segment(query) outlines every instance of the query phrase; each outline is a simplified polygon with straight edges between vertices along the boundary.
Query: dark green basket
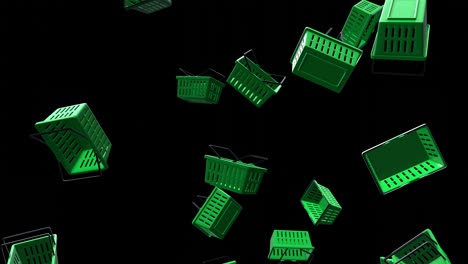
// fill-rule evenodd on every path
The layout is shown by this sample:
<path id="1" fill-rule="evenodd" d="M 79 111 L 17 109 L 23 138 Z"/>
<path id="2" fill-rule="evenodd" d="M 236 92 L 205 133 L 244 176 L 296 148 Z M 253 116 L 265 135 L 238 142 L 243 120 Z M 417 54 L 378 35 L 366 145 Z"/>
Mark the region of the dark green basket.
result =
<path id="1" fill-rule="evenodd" d="M 292 261 L 306 261 L 310 259 L 314 250 L 308 231 L 277 230 L 274 230 L 272 236 L 270 240 L 270 249 L 268 257 L 269 260 Z"/>
<path id="2" fill-rule="evenodd" d="M 272 76 L 279 76 L 281 75 L 271 74 L 266 72 L 258 65 L 252 50 L 248 50 L 243 56 L 236 60 L 235 66 L 227 79 L 227 83 L 231 85 L 236 90 L 252 103 L 259 108 L 272 96 L 278 93 L 286 77 L 284 75 L 280 82 L 276 81 Z M 249 53 L 253 55 L 253 61 L 248 57 Z"/>
<path id="3" fill-rule="evenodd" d="M 341 40 L 344 42 L 361 49 L 368 41 L 371 35 L 374 31 L 381 15 L 382 7 L 366 0 L 363 0 L 353 6 L 349 15 L 341 32 Z"/>
<path id="4" fill-rule="evenodd" d="M 308 214 L 314 225 L 321 225 L 319 224 L 329 225 L 333 224 L 337 216 L 338 216 L 342 209 L 341 207 L 329 189 L 317 183 L 314 179 L 303 195 L 301 199 L 301 203 L 304 208 Z"/>
<path id="5" fill-rule="evenodd" d="M 206 200 L 194 218 L 192 224 L 209 237 L 215 237 L 222 240 L 228 232 L 242 210 L 242 206 L 226 193 L 222 190 L 216 187 L 215 186 L 210 195 Z"/>
<path id="6" fill-rule="evenodd" d="M 177 89 L 177 97 L 183 100 L 193 103 L 214 104 L 218 104 L 221 93 L 226 84 L 210 76 L 202 76 L 198 75 L 196 76 L 182 69 L 179 69 L 184 72 L 188 76 L 175 76 L 178 82 Z M 212 69 L 208 69 L 217 74 L 223 78 L 226 78 L 221 74 Z"/>
<path id="7" fill-rule="evenodd" d="M 134 10 L 147 14 L 153 13 L 160 10 L 164 9 L 172 5 L 172 0 L 125 0 L 125 9 L 130 10 Z"/>
<path id="8" fill-rule="evenodd" d="M 292 73 L 305 79 L 338 93 L 342 90 L 358 62 L 362 54 L 362 50 L 311 28 L 306 27 L 291 58 L 292 68 Z"/>
<path id="9" fill-rule="evenodd" d="M 4 259 L 8 256 L 7 264 L 58 264 L 57 247 L 57 234 L 52 234 L 50 228 L 43 228 L 8 237 L 2 240 L 2 252 Z M 18 237 L 24 236 L 26 234 L 30 234 L 36 232 L 37 235 L 31 236 L 27 238 L 18 239 Z M 43 232 L 39 233 L 38 231 L 42 231 L 46 229 L 50 232 Z M 6 241 L 12 240 L 10 243 Z"/>
<path id="10" fill-rule="evenodd" d="M 380 257 L 380 264 L 447 264 L 451 263 L 446 254 L 437 241 L 435 237 L 430 229 L 426 229 L 421 233 L 394 251 L 386 257 Z"/>
<path id="11" fill-rule="evenodd" d="M 427 56 L 429 40 L 430 26 L 427 22 L 427 15 L 426 0 L 390 0 L 385 2 L 379 22 L 376 36 L 371 53 L 371 58 L 379 60 L 398 60 L 421 61 L 426 60 Z"/>
<path id="12" fill-rule="evenodd" d="M 107 162 L 112 145 L 96 118 L 89 107 L 85 102 L 81 104 L 73 105 L 57 109 L 43 121 L 38 122 L 34 125 L 40 133 L 35 135 L 41 135 L 45 142 L 52 151 L 57 159 L 62 165 L 69 175 L 74 175 L 83 173 L 96 172 L 101 170 L 105 170 L 109 167 Z"/>
<path id="13" fill-rule="evenodd" d="M 217 156 L 205 155 L 206 163 L 205 178 L 205 182 L 219 188 L 241 194 L 256 194 L 263 179 L 263 177 L 267 170 L 266 168 L 259 167 L 252 163 L 246 163 L 240 160 L 249 157 L 253 157 L 261 160 L 267 160 L 267 158 L 254 155 L 250 155 L 243 157 L 240 159 L 228 148 L 213 145 L 209 145 L 212 150 L 214 151 Z M 229 151 L 234 158 L 234 160 L 222 157 L 216 152 L 214 148 L 221 148 Z"/>
<path id="14" fill-rule="evenodd" d="M 430 175 L 446 167 L 445 162 L 433 137 L 427 125 L 423 124 L 374 147 L 363 152 L 362 155 L 366 164 L 368 167 L 373 178 L 382 194 L 386 194 L 415 181 Z"/>

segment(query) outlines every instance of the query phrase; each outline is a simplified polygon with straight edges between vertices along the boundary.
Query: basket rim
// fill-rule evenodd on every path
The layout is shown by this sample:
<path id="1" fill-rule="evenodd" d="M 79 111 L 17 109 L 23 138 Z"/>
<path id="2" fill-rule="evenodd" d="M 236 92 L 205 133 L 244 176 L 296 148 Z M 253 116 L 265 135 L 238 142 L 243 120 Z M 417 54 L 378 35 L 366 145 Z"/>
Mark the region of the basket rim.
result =
<path id="1" fill-rule="evenodd" d="M 260 167 L 252 163 L 247 163 L 240 160 L 239 161 L 235 161 L 231 159 L 222 157 L 222 158 L 207 154 L 203 156 L 205 159 L 213 161 L 222 162 L 228 164 L 234 165 L 238 167 L 245 166 L 252 169 L 256 169 L 264 171 L 266 171 L 269 169 L 261 167 Z"/>

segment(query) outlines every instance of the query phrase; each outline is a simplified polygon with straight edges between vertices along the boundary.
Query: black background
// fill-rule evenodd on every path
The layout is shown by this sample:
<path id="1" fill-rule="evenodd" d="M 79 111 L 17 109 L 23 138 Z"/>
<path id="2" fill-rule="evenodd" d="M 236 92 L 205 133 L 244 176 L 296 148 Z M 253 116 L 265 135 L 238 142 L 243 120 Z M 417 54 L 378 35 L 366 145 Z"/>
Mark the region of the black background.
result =
<path id="1" fill-rule="evenodd" d="M 449 63 L 443 39 L 447 27 L 442 16 L 440 1 L 428 1 L 428 15 L 431 31 L 426 76 L 420 77 L 372 76 L 370 58 L 371 40 L 353 74 L 340 95 L 291 74 L 290 58 L 305 25 L 323 32 L 333 26 L 331 34 L 336 37 L 355 1 L 184 1 L 175 1 L 171 7 L 149 15 L 123 10 L 121 2 L 108 0 L 91 2 L 62 1 L 14 2 L 2 14 L 2 32 L 8 32 L 9 47 L 1 64 L 8 66 L 6 86 L 10 96 L 3 97 L 2 108 L 6 148 L 2 147 L 2 175 L 0 182 L 4 208 L 0 232 L 1 237 L 48 225 L 58 234 L 60 263 L 159 263 L 166 259 L 171 263 L 200 263 L 204 260 L 227 255 L 241 263 L 267 263 L 270 236 L 274 229 L 308 230 L 315 248 L 315 263 L 374 263 L 426 228 L 431 229 L 453 263 L 462 263 L 454 247 L 457 229 L 448 206 L 458 199 L 453 189 L 448 130 L 449 89 L 434 83 L 447 81 L 444 71 Z M 110 168 L 101 179 L 62 183 L 52 153 L 45 147 L 30 140 L 27 135 L 35 132 L 33 123 L 45 119 L 55 108 L 83 102 L 88 103 L 113 144 L 109 160 Z M 208 195 L 213 187 L 204 184 L 204 154 L 211 154 L 207 144 L 226 145 L 239 155 L 254 154 L 268 157 L 267 171 L 257 196 L 232 195 L 244 208 L 225 239 L 208 238 L 190 224 L 197 210 L 190 204 L 197 194 Z M 385 196 L 380 195 L 361 157 L 362 151 L 423 123 L 428 124 L 448 165 L 446 169 Z M 249 49 L 253 49 L 260 64 L 267 72 L 288 75 L 281 90 L 259 110 L 227 84 L 218 105 L 191 104 L 176 98 L 178 67 L 197 73 L 210 66 L 228 77 L 236 59 Z M 314 179 L 331 190 L 344 209 L 332 226 L 314 226 L 298 202 L 306 187 Z"/>

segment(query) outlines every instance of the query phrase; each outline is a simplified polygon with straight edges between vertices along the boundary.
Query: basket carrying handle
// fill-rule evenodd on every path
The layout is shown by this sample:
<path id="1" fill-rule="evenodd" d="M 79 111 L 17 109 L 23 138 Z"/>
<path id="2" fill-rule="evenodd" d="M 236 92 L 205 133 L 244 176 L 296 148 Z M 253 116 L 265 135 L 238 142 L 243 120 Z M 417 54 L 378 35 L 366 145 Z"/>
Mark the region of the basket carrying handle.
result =
<path id="1" fill-rule="evenodd" d="M 231 149 L 224 147 L 215 145 L 211 145 L 211 143 L 209 146 L 213 151 L 219 158 L 222 158 L 219 154 L 215 149 L 215 148 L 222 149 L 229 151 L 231 155 L 235 158 L 235 161 L 239 161 L 240 160 L 234 153 Z"/>
<path id="2" fill-rule="evenodd" d="M 304 249 L 299 249 L 302 251 L 307 253 L 308 255 L 309 253 L 309 261 L 306 263 L 310 264 L 312 261 L 314 257 L 314 254 L 311 253 L 313 252 L 309 252 Z M 284 256 L 287 252 L 289 249 L 290 248 L 286 248 L 286 249 L 282 254 L 278 262 L 278 264 L 281 264 L 282 262 L 282 260 Z"/>
<path id="3" fill-rule="evenodd" d="M 179 70 L 188 76 L 193 76 L 195 75 L 181 68 L 179 68 Z"/>
<path id="4" fill-rule="evenodd" d="M 228 256 L 220 256 L 222 257 L 218 257 L 213 259 L 203 261 L 202 264 L 211 263 L 217 261 L 230 261 L 230 257 Z"/>
<path id="5" fill-rule="evenodd" d="M 34 140 L 40 143 L 47 145 L 47 143 L 43 140 L 39 138 L 39 136 L 58 133 L 61 132 L 66 131 L 70 131 L 80 136 L 86 140 L 90 143 L 91 143 L 91 141 L 87 136 L 80 132 L 72 128 L 61 128 L 63 129 L 52 130 L 39 133 L 30 134 L 29 137 Z M 76 178 L 72 179 L 65 179 L 63 174 L 63 170 L 61 164 L 61 162 L 57 160 L 58 161 L 60 176 L 61 174 L 62 181 L 66 182 L 68 181 L 72 181 L 85 179 L 98 177 L 102 177 L 103 173 L 102 172 L 101 165 L 101 161 L 98 155 L 98 151 L 97 150 L 93 148 L 94 155 L 95 155 L 99 173 L 98 175 L 86 176 Z"/>
<path id="6" fill-rule="evenodd" d="M 200 207 L 195 201 L 196 199 L 203 200 L 201 199 L 205 200 L 208 198 L 205 196 L 197 195 L 193 201 L 192 202 L 192 203 L 199 211 Z"/>
<path id="7" fill-rule="evenodd" d="M 203 75 L 211 71 L 212 72 L 216 74 L 217 75 L 219 76 L 217 77 L 221 77 L 220 79 L 216 78 L 219 80 L 222 80 L 226 78 L 225 75 L 222 74 L 218 72 L 211 68 L 209 68 L 207 69 L 198 75 Z"/>
<path id="8" fill-rule="evenodd" d="M 45 236 L 49 236 L 51 243 L 51 245 L 55 245 L 55 242 L 53 238 L 53 233 L 50 227 L 45 227 L 41 228 L 13 235 L 2 238 L 1 249 L 2 253 L 5 263 L 9 262 L 6 258 L 10 256 L 10 252 L 8 248 L 8 245 L 14 244 L 20 242 L 33 239 L 36 238 Z M 53 252 L 54 255 L 57 255 L 55 249 Z M 7 257 L 5 256 L 5 250 L 7 254 Z M 13 240 L 8 242 L 7 243 L 8 240 Z"/>
<path id="9" fill-rule="evenodd" d="M 441 254 L 439 252 L 435 247 L 434 244 L 429 241 L 426 241 L 409 252 L 402 257 L 400 259 L 393 263 L 393 264 L 397 264 L 404 260 L 404 259 L 408 257 L 418 250 L 426 245 L 428 245 L 434 248 L 437 253 L 439 253 L 438 255 L 444 259 L 445 260 L 447 259 Z M 389 257 L 387 257 L 383 260 L 387 263 L 388 263 L 387 260 Z"/>
<path id="10" fill-rule="evenodd" d="M 250 59 L 256 63 L 257 65 L 258 63 L 258 62 L 254 52 L 253 49 L 251 49 L 246 52 L 245 52 L 243 56 L 246 63 L 247 67 L 250 72 L 252 72 L 252 68 L 251 68 L 249 60 L 246 59 L 250 57 L 249 56 L 250 52 L 252 57 Z M 261 80 L 265 83 L 270 84 L 277 84 L 281 85 L 284 81 L 286 78 L 286 76 L 285 75 L 281 75 L 269 73 L 270 75 L 278 77 L 282 77 L 282 79 L 279 83 L 276 79 L 275 81 Z"/>
<path id="11" fill-rule="evenodd" d="M 258 160 L 254 162 L 252 162 L 250 163 L 255 164 L 262 162 L 267 161 L 268 161 L 268 158 L 256 155 L 248 154 L 250 155 L 246 155 L 240 158 L 240 160 L 244 162 L 244 159 L 249 158 L 254 158 Z"/>
<path id="12" fill-rule="evenodd" d="M 387 259 L 391 258 L 393 255 L 415 240 L 420 237 L 423 236 L 425 236 L 431 241 L 427 241 L 422 244 L 424 244 L 428 243 L 432 241 L 433 243 L 437 244 L 437 242 L 433 240 L 433 239 L 428 236 L 423 232 L 414 237 L 395 250 L 387 256 L 385 257 L 384 261 L 387 262 Z M 411 252 L 404 256 L 405 257 L 413 252 L 414 250 L 411 251 Z M 420 247 L 421 246 L 416 247 L 419 249 Z M 395 262 L 394 264 L 396 264 Z"/>

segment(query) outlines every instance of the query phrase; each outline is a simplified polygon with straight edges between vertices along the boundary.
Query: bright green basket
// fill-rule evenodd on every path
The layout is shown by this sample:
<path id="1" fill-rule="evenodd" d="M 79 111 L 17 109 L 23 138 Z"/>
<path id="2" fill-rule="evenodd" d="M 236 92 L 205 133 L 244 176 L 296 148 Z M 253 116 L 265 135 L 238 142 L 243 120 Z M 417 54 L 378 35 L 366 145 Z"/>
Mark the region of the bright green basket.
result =
<path id="1" fill-rule="evenodd" d="M 371 35 L 374 31 L 381 15 L 382 7 L 366 0 L 363 0 L 353 6 L 349 15 L 341 32 L 341 37 L 340 39 L 344 42 L 361 49 L 368 41 Z"/>
<path id="2" fill-rule="evenodd" d="M 216 187 L 215 186 L 210 195 L 206 200 L 194 218 L 192 224 L 196 227 L 203 233 L 209 237 L 215 237 L 222 240 L 228 232 L 242 210 L 242 206 L 229 195 L 222 190 Z M 198 208 L 198 207 L 194 202 L 193 204 Z"/>
<path id="3" fill-rule="evenodd" d="M 327 35 L 316 30 L 306 27 L 291 58 L 292 68 L 292 73 L 305 79 L 338 93 L 342 90 L 358 62 L 362 54 L 362 50 Z"/>
<path id="4" fill-rule="evenodd" d="M 257 107 L 259 108 L 272 96 L 278 93 L 286 77 L 284 76 L 274 74 L 270 74 L 266 72 L 257 64 L 255 56 L 252 50 L 245 52 L 243 56 L 236 60 L 235 66 L 227 79 L 227 83 L 231 85 L 236 90 Z M 276 81 L 272 76 L 278 76 L 283 77 L 280 82 Z M 253 60 L 248 57 L 251 53 Z"/>
<path id="5" fill-rule="evenodd" d="M 451 263 L 448 257 L 437 241 L 434 235 L 430 229 L 427 229 L 394 251 L 386 257 L 380 257 L 380 264 L 449 264 Z"/>
<path id="6" fill-rule="evenodd" d="M 314 179 L 306 190 L 301 199 L 301 203 L 304 208 L 308 214 L 314 225 L 321 225 L 319 224 L 329 225 L 333 224 L 333 223 L 339 214 L 341 212 L 342 208 L 337 201 L 329 189 L 317 183 Z"/>
<path id="7" fill-rule="evenodd" d="M 415 181 L 430 175 L 446 167 L 446 164 L 434 139 L 427 125 L 423 124 L 374 147 L 367 150 L 362 153 L 365 162 L 379 190 L 382 194 L 386 194 Z"/>
<path id="8" fill-rule="evenodd" d="M 212 145 L 209 146 L 217 156 L 205 155 L 206 163 L 205 178 L 205 182 L 219 188 L 241 194 L 256 194 L 263 179 L 264 175 L 268 169 L 257 166 L 253 163 L 247 163 L 240 160 L 250 157 L 258 158 L 261 162 L 268 159 L 266 158 L 254 155 L 249 155 L 239 158 L 228 148 Z M 234 160 L 222 157 L 216 152 L 215 148 L 221 148 L 229 151 L 234 158 Z"/>
<path id="9" fill-rule="evenodd" d="M 57 234 L 52 234 L 50 228 L 43 228 L 8 237 L 2 240 L 2 253 L 4 257 L 8 256 L 7 264 L 58 264 L 57 247 Z M 38 234 L 27 238 L 19 239 L 17 238 L 34 232 Z M 14 237 L 16 239 L 11 242 L 6 242 Z M 50 232 L 43 232 L 39 233 L 38 231 L 42 231 L 46 229 Z M 11 246 L 8 250 L 9 244 Z"/>
<path id="10" fill-rule="evenodd" d="M 181 99 L 192 103 L 213 104 L 218 104 L 221 93 L 226 84 L 210 76 L 202 76 L 198 75 L 196 76 L 182 69 L 179 69 L 183 72 L 188 76 L 175 76 L 178 82 L 177 91 L 177 97 Z M 217 74 L 223 78 L 225 78 L 225 76 L 210 68 L 209 70 Z"/>
<path id="11" fill-rule="evenodd" d="M 310 237 L 308 232 L 306 231 L 278 230 L 274 230 L 272 236 L 270 240 L 270 249 L 268 257 L 269 260 L 278 260 L 283 261 L 287 260 L 292 261 L 306 261 L 310 259 L 314 250 L 314 246 L 312 245 Z"/>
<path id="12" fill-rule="evenodd" d="M 429 40 L 430 26 L 427 22 L 427 15 L 426 0 L 389 0 L 385 2 L 379 22 L 376 36 L 371 54 L 371 59 L 386 60 L 398 60 L 421 61 L 426 60 L 427 56 Z"/>
<path id="13" fill-rule="evenodd" d="M 153 13 L 160 10 L 164 9 L 172 5 L 172 0 L 125 0 L 125 9 L 130 10 L 134 10 L 147 14 Z"/>
<path id="14" fill-rule="evenodd" d="M 107 162 L 112 145 L 96 118 L 89 107 L 86 103 L 85 103 L 58 108 L 43 121 L 37 122 L 35 126 L 39 133 L 30 136 L 36 140 L 40 135 L 69 175 L 74 175 L 105 170 L 109 167 Z"/>

